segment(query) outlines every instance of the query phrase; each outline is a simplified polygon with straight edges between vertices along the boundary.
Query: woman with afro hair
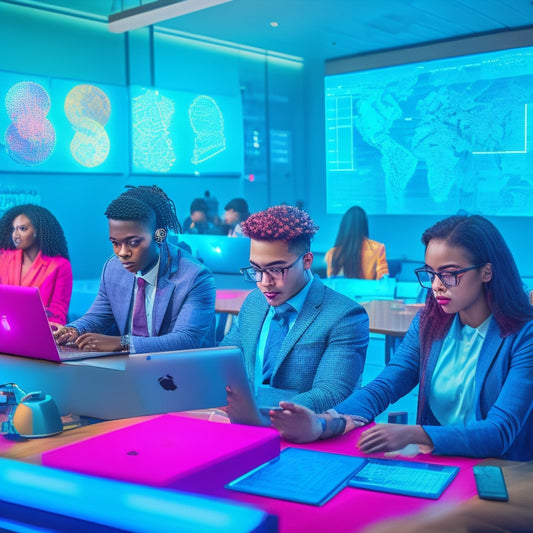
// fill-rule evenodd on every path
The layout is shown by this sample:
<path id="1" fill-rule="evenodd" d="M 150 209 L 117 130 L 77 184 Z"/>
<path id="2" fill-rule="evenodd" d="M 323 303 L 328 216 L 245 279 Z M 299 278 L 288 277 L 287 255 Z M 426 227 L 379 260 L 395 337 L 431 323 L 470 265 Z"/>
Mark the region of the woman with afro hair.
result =
<path id="1" fill-rule="evenodd" d="M 0 220 L 0 284 L 14 285 L 38 288 L 50 322 L 60 325 L 65 325 L 71 297 L 73 279 L 67 244 L 62 228 L 53 214 L 46 208 L 31 204 L 14 206 L 6 212 Z"/>

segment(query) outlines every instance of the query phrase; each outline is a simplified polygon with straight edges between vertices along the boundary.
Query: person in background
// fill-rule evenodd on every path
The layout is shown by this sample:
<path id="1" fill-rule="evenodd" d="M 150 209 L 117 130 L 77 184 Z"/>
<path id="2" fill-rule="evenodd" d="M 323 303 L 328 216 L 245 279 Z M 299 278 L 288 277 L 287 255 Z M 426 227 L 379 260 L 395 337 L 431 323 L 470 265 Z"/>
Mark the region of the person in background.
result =
<path id="1" fill-rule="evenodd" d="M 110 203 L 105 212 L 109 222 L 109 237 L 115 254 L 104 264 L 98 296 L 86 314 L 55 333 L 56 341 L 60 344 L 75 342 L 81 349 L 89 351 L 128 351 L 133 353 L 156 352 L 214 346 L 215 290 L 213 277 L 209 269 L 200 263 L 184 250 L 167 242 L 166 237 L 169 230 L 179 233 L 180 227 L 172 200 L 158 186 L 131 187 Z"/>
<path id="2" fill-rule="evenodd" d="M 232 237 L 242 237 L 243 235 L 241 224 L 244 221 L 250 216 L 249 208 L 245 199 L 241 198 L 234 198 L 226 205 L 222 223 L 223 230 L 223 234 Z"/>
<path id="3" fill-rule="evenodd" d="M 325 258 L 327 265 L 327 276 L 343 276 L 349 278 L 374 279 L 380 279 L 389 273 L 384 244 L 369 239 L 368 222 L 366 213 L 361 207 L 353 206 L 344 214 L 340 224 L 334 247 L 327 252 Z"/>
<path id="4" fill-rule="evenodd" d="M 209 190 L 204 191 L 204 198 L 203 198 L 207 205 L 207 218 L 208 222 L 212 225 L 216 225 L 220 224 L 220 218 L 218 212 L 219 207 L 219 203 L 216 197 L 212 196 Z"/>
<path id="5" fill-rule="evenodd" d="M 13 207 L 6 212 L 0 220 L 0 284 L 38 287 L 49 321 L 56 325 L 65 325 L 72 292 L 73 278 L 67 243 L 62 228 L 53 214 L 46 208 L 31 204 L 26 204 Z"/>
<path id="6" fill-rule="evenodd" d="M 358 445 L 363 453 L 392 452 L 410 445 L 412 451 L 432 451 L 437 454 L 500 458 L 524 461 L 533 459 L 533 312 L 511 252 L 496 227 L 484 217 L 474 216 L 450 216 L 426 230 L 422 238 L 425 248 L 425 266 L 415 271 L 422 286 L 429 289 L 425 306 L 418 314 L 390 362 L 374 380 L 336 407 L 334 411 L 317 415 L 305 407 L 281 402 L 282 412 L 270 412 L 273 423 L 288 440 L 305 441 L 337 435 L 368 422 L 419 384 L 417 425 L 377 424 L 362 433 Z"/>
<path id="7" fill-rule="evenodd" d="M 202 198 L 197 198 L 192 201 L 190 208 L 190 216 L 186 218 L 183 224 L 183 233 L 192 234 L 207 234 L 211 232 L 211 225 L 208 220 L 207 214 L 208 208 L 206 201 Z"/>
<path id="8" fill-rule="evenodd" d="M 255 387 L 258 405 L 274 406 L 282 399 L 291 399 L 312 409 L 325 410 L 339 403 L 360 385 L 369 337 L 369 322 L 365 309 L 352 300 L 328 288 L 310 273 L 314 255 L 310 250 L 311 239 L 318 229 L 307 213 L 291 206 L 276 206 L 250 216 L 242 225 L 244 235 L 250 238 L 250 266 L 240 269 L 246 280 L 256 284 L 257 289 L 251 292 L 242 305 L 239 315 L 220 345 L 235 345 L 242 349 L 249 378 Z M 239 398 L 229 389 L 228 400 L 230 418 L 239 418 Z"/>

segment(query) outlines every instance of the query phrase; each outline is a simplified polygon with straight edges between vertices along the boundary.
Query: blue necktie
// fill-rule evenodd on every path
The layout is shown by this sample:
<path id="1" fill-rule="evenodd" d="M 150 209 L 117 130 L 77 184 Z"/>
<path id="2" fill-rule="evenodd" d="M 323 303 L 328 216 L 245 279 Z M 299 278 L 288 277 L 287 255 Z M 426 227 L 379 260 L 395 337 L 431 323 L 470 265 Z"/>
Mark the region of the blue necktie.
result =
<path id="1" fill-rule="evenodd" d="M 132 323 L 132 335 L 147 337 L 149 336 L 146 313 L 145 298 L 145 291 L 146 281 L 141 277 L 137 277 L 137 293 L 134 308 Z"/>
<path id="2" fill-rule="evenodd" d="M 264 351 L 263 364 L 263 384 L 269 384 L 281 346 L 288 332 L 289 328 L 290 315 L 296 310 L 288 303 L 284 303 L 279 306 L 275 307 L 275 313 L 271 320 L 269 331 Z"/>

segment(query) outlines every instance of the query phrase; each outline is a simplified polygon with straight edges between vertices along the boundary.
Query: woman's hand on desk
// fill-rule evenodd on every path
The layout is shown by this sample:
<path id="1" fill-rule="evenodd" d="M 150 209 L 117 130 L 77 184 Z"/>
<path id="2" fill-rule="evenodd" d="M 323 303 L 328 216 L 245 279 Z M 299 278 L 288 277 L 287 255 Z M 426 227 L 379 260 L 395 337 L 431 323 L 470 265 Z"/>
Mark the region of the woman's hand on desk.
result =
<path id="1" fill-rule="evenodd" d="M 421 426 L 416 425 L 394 424 L 377 424 L 362 433 L 357 445 L 362 452 L 366 454 L 370 454 L 380 452 L 390 452 L 402 449 L 409 444 L 415 444 L 427 446 L 433 449 L 433 443 Z"/>
<path id="2" fill-rule="evenodd" d="M 117 336 L 111 336 L 94 333 L 84 333 L 77 338 L 75 342 L 80 349 L 84 351 L 103 352 L 121 351 L 121 337 Z"/>

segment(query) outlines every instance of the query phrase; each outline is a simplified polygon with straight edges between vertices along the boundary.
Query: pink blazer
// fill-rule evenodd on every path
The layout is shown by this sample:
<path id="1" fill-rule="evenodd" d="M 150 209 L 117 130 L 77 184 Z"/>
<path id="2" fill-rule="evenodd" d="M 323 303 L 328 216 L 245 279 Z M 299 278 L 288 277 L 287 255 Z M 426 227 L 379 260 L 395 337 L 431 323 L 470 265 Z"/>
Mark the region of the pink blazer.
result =
<path id="1" fill-rule="evenodd" d="M 67 315 L 71 297 L 73 280 L 71 264 L 68 260 L 62 257 L 53 257 L 43 256 L 40 251 L 27 273 L 21 280 L 22 250 L 0 250 L 0 283 L 10 285 L 30 286 L 39 288 L 41 297 L 47 313 L 49 321 L 61 324 L 66 324 Z"/>

